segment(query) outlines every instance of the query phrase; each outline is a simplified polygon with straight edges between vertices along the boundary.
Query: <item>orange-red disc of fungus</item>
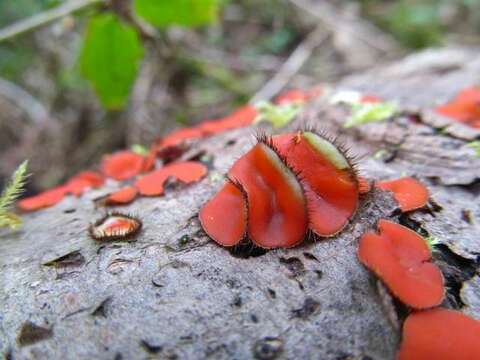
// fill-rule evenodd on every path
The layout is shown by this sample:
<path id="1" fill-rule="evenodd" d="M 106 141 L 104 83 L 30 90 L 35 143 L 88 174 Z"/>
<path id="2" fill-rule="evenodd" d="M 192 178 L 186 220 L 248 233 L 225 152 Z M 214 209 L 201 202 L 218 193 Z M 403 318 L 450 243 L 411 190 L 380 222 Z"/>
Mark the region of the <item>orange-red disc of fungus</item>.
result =
<path id="1" fill-rule="evenodd" d="M 309 100 L 309 96 L 308 92 L 302 90 L 296 89 L 292 89 L 281 94 L 275 99 L 275 103 L 279 104 L 300 103 L 304 103 L 308 101 Z"/>
<path id="2" fill-rule="evenodd" d="M 397 358 L 399 360 L 475 360 L 480 359 L 480 321 L 471 318 L 460 312 L 439 308 L 431 310 L 416 312 L 408 316 L 403 326 L 403 334 L 402 343 Z"/>
<path id="3" fill-rule="evenodd" d="M 444 299 L 444 283 L 442 274 L 437 266 L 430 262 L 431 258 L 431 253 L 426 241 L 415 232 L 401 225 L 383 219 L 378 222 L 378 233 L 368 232 L 361 237 L 359 245 L 358 256 L 362 263 L 379 277 L 396 297 L 405 304 L 416 309 L 425 309 L 439 305 Z"/>
<path id="4" fill-rule="evenodd" d="M 104 178 L 101 174 L 91 171 L 83 171 L 69 179 L 66 184 L 62 185 L 56 187 L 33 196 L 20 200 L 17 206 L 23 211 L 33 211 L 53 206 L 59 202 L 68 194 L 72 194 L 79 197 L 86 189 L 100 187 L 104 182 Z"/>
<path id="5" fill-rule="evenodd" d="M 389 191 L 393 192 L 394 197 L 398 203 L 401 210 L 404 212 L 415 210 L 423 207 L 427 204 L 429 197 L 428 189 L 419 181 L 411 177 L 403 177 L 398 179 L 385 181 L 380 181 L 375 184 L 375 186 L 383 190 Z"/>
<path id="6" fill-rule="evenodd" d="M 197 127 L 192 127 L 188 128 L 184 128 L 177 130 L 166 136 L 158 143 L 159 148 L 164 148 L 172 146 L 176 146 L 188 140 L 193 139 L 201 138 L 206 135 L 205 131 Z"/>
<path id="7" fill-rule="evenodd" d="M 368 95 L 362 95 L 360 99 L 360 102 L 365 103 L 377 103 L 382 102 L 382 99 L 379 97 L 374 95 L 370 95 L 366 94 Z"/>
<path id="8" fill-rule="evenodd" d="M 102 172 L 107 176 L 120 181 L 128 179 L 133 177 L 137 175 L 143 171 L 145 163 L 145 157 L 141 155 L 135 153 L 131 151 L 122 151 L 107 155 L 103 158 L 101 166 Z"/>
<path id="9" fill-rule="evenodd" d="M 173 178 L 187 184 L 198 181 L 208 172 L 206 166 L 199 162 L 191 161 L 172 163 L 145 175 L 137 180 L 134 185 L 138 189 L 140 194 L 146 196 L 158 196 L 164 194 L 164 185 L 168 178 Z"/>
<path id="10" fill-rule="evenodd" d="M 302 104 L 312 99 L 313 98 L 321 96 L 324 90 L 320 87 L 315 87 L 308 90 L 292 89 L 285 92 L 281 94 L 275 99 L 275 103 L 280 104 L 286 104 L 293 103 Z"/>
<path id="11" fill-rule="evenodd" d="M 198 125 L 198 128 L 205 132 L 206 134 L 211 135 L 221 133 L 233 129 L 244 127 L 252 124 L 254 120 L 257 115 L 257 110 L 252 106 L 248 105 L 240 108 L 224 118 L 217 120 L 204 121 Z"/>
<path id="12" fill-rule="evenodd" d="M 155 163 L 157 156 L 157 150 L 155 146 L 151 146 L 151 147 L 148 154 L 144 157 L 144 161 L 143 163 L 141 172 L 147 172 L 151 170 L 151 169 L 155 167 Z"/>
<path id="13" fill-rule="evenodd" d="M 119 213 L 112 213 L 105 216 L 97 221 L 89 227 L 89 232 L 92 238 L 99 241 L 120 240 L 127 239 L 133 236 L 139 232 L 142 226 L 142 224 L 140 220 L 132 216 Z"/>
<path id="14" fill-rule="evenodd" d="M 119 205 L 131 203 L 136 197 L 138 193 L 138 191 L 135 187 L 129 186 L 121 189 L 107 196 L 105 200 L 105 205 Z"/>
<path id="15" fill-rule="evenodd" d="M 306 196 L 308 207 L 309 227 L 317 234 L 321 236 L 331 236 L 341 231 L 356 211 L 358 203 L 359 187 L 355 172 L 345 155 L 331 142 L 311 132 L 299 132 L 299 133 L 274 136 L 271 141 L 279 153 L 293 169 L 298 174 Z"/>
<path id="16" fill-rule="evenodd" d="M 247 232 L 251 241 L 258 246 L 264 248 L 286 248 L 294 246 L 303 240 L 307 230 L 307 221 L 306 201 L 301 186 L 297 180 L 295 174 L 285 165 L 277 154 L 270 147 L 263 143 L 259 143 L 235 163 L 229 173 L 230 177 L 241 184 L 247 196 L 248 216 Z"/>
<path id="17" fill-rule="evenodd" d="M 82 171 L 68 180 L 66 184 L 68 188 L 68 193 L 72 194 L 76 196 L 80 196 L 86 189 L 93 188 L 97 188 L 103 185 L 105 180 L 103 176 L 99 173 L 92 171 Z"/>
<path id="18" fill-rule="evenodd" d="M 228 180 L 221 190 L 202 207 L 199 213 L 199 218 L 202 226 L 205 231 L 214 241 L 223 246 L 233 246 L 239 243 L 245 237 L 247 226 L 247 206 L 245 196 L 239 186 Z"/>
<path id="19" fill-rule="evenodd" d="M 38 210 L 44 208 L 50 207 L 60 202 L 68 192 L 68 187 L 64 185 L 61 185 L 33 196 L 19 200 L 17 204 L 20 210 L 25 211 L 33 211 Z"/>
<path id="20" fill-rule="evenodd" d="M 455 98 L 450 102 L 436 108 L 435 111 L 442 115 L 446 116 L 476 128 L 480 128 L 480 87 L 469 87 L 459 92 Z"/>

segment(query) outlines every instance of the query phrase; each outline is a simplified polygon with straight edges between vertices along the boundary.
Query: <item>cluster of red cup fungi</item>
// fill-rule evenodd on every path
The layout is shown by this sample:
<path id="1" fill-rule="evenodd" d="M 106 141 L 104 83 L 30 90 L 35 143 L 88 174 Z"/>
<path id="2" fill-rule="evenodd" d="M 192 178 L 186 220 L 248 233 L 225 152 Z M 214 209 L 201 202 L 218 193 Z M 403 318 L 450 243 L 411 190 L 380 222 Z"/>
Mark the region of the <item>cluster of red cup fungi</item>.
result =
<path id="1" fill-rule="evenodd" d="M 357 209 L 359 190 L 358 178 L 351 162 L 346 154 L 338 149 L 331 141 L 310 131 L 303 131 L 296 133 L 279 135 L 271 137 L 261 137 L 256 145 L 233 165 L 228 174 L 228 180 L 220 192 L 201 209 L 199 216 L 203 228 L 212 239 L 223 246 L 235 246 L 247 237 L 256 245 L 262 248 L 286 248 L 295 246 L 301 242 L 309 229 L 321 236 L 332 236 L 342 230 Z"/>

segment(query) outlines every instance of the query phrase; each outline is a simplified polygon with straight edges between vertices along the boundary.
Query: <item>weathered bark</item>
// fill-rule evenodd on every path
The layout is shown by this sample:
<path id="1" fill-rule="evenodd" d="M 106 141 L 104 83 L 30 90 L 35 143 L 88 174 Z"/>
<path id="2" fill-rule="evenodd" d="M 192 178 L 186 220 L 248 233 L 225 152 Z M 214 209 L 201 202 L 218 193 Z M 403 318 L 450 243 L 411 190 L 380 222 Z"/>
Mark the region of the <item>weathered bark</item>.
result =
<path id="1" fill-rule="evenodd" d="M 395 65 L 345 80 L 339 87 L 357 89 L 398 101 L 406 112 L 390 122 L 366 125 L 348 131 L 340 127 L 346 110 L 318 101 L 307 108 L 296 125 L 307 122 L 341 135 L 356 153 L 364 155 L 359 165 L 363 175 L 373 178 L 393 178 L 405 173 L 419 177 L 429 185 L 434 201 L 428 210 L 400 216 L 390 194 L 374 191 L 364 198 L 356 216 L 341 234 L 331 239 L 312 239 L 293 249 L 272 251 L 243 258 L 215 245 L 202 231 L 196 217 L 199 207 L 222 185 L 215 173 L 223 174 L 253 143 L 252 129 L 242 129 L 194 143 L 185 158 L 204 152 L 214 158 L 208 178 L 186 188 L 170 189 L 165 197 L 142 199 L 123 209 L 139 215 L 145 227 L 135 242 L 96 243 L 87 235 L 86 226 L 104 212 L 95 208 L 92 200 L 117 185 L 86 194 L 80 199 L 68 198 L 56 207 L 25 216 L 25 224 L 19 232 L 3 232 L 0 239 L 0 289 L 1 353 L 15 359 L 41 359 L 246 358 L 380 359 L 393 359 L 400 340 L 398 317 L 405 316 L 402 312 L 389 307 L 389 296 L 356 259 L 358 237 L 380 218 L 394 218 L 440 241 L 435 251 L 435 260 L 441 266 L 447 281 L 448 295 L 445 306 L 461 309 L 480 319 L 479 268 L 480 244 L 478 186 L 476 182 L 480 175 L 480 160 L 466 144 L 473 131 L 454 125 L 441 132 L 435 127 L 448 121 L 429 112 L 417 114 L 415 123 L 411 121 L 412 109 L 424 111 L 436 103 L 443 102 L 472 81 L 480 72 L 479 52 L 456 49 L 449 52 L 433 51 L 411 57 Z M 371 155 L 383 149 L 388 158 L 383 160 Z"/>

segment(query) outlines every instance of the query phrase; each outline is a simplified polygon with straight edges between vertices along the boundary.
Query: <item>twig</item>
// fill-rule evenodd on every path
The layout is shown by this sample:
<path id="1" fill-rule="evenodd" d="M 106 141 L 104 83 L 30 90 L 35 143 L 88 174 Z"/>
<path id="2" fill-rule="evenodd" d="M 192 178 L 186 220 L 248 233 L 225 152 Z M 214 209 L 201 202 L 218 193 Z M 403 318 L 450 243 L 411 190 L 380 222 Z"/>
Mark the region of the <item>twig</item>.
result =
<path id="1" fill-rule="evenodd" d="M 0 43 L 45 25 L 51 22 L 95 4 L 105 2 L 105 0 L 71 0 L 57 7 L 40 13 L 14 23 L 0 30 Z"/>
<path id="2" fill-rule="evenodd" d="M 48 112 L 43 105 L 28 92 L 17 85 L 11 82 L 4 79 L 0 78 L 0 95 L 15 104 L 28 114 L 29 118 L 37 125 L 41 124 L 45 124 L 49 116 Z"/>
<path id="3" fill-rule="evenodd" d="M 366 44 L 374 48 L 387 53 L 395 50 L 395 43 L 393 39 L 375 27 L 373 25 L 358 18 L 353 19 L 349 18 L 348 19 L 340 17 L 338 12 L 332 4 L 327 1 L 290 0 L 290 2 L 319 19 L 323 24 L 326 27 L 334 33 L 337 32 L 344 32 Z"/>
<path id="4" fill-rule="evenodd" d="M 289 57 L 280 68 L 278 72 L 252 97 L 249 103 L 255 103 L 260 100 L 269 100 L 281 91 L 295 74 L 296 74 L 308 59 L 315 48 L 317 47 L 328 38 L 329 34 L 319 27 L 311 32 L 297 47 L 291 54 Z"/>

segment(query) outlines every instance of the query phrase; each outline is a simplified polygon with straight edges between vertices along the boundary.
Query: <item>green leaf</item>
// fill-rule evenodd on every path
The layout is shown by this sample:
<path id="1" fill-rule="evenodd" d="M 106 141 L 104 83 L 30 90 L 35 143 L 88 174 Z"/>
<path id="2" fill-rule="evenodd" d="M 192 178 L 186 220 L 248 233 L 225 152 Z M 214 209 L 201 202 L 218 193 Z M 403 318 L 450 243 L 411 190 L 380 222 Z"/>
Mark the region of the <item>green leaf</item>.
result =
<path id="1" fill-rule="evenodd" d="M 395 115 L 398 107 L 394 104 L 386 102 L 379 102 L 377 103 L 359 103 L 353 104 L 351 110 L 351 114 L 344 125 L 345 128 L 347 128 L 372 122 L 382 121 L 387 119 Z"/>
<path id="2" fill-rule="evenodd" d="M 173 25 L 187 26 L 189 27 L 205 25 L 216 22 L 219 5 L 219 0 L 141 0 L 134 0 L 133 8 L 136 13 L 150 23 L 158 27 L 163 28 Z"/>
<path id="3" fill-rule="evenodd" d="M 80 56 L 80 69 L 82 73 L 92 84 L 103 105 L 108 109 L 115 110 L 121 109 L 126 103 L 133 83 L 136 77 L 140 61 L 144 54 L 143 46 L 135 29 L 129 25 L 124 23 L 113 14 L 109 13 L 104 13 L 92 17 L 88 23 L 83 46 Z"/>
<path id="4" fill-rule="evenodd" d="M 291 122 L 294 118 L 300 111 L 302 109 L 302 105 L 295 103 L 280 104 L 276 105 L 266 101 L 261 101 L 254 105 L 258 112 L 258 114 L 253 123 L 258 123 L 264 121 L 270 122 L 275 128 L 279 128 L 284 126 Z"/>
<path id="5" fill-rule="evenodd" d="M 467 146 L 471 147 L 474 150 L 477 157 L 480 157 L 480 140 L 475 140 L 477 141 L 473 141 L 467 144 Z"/>

